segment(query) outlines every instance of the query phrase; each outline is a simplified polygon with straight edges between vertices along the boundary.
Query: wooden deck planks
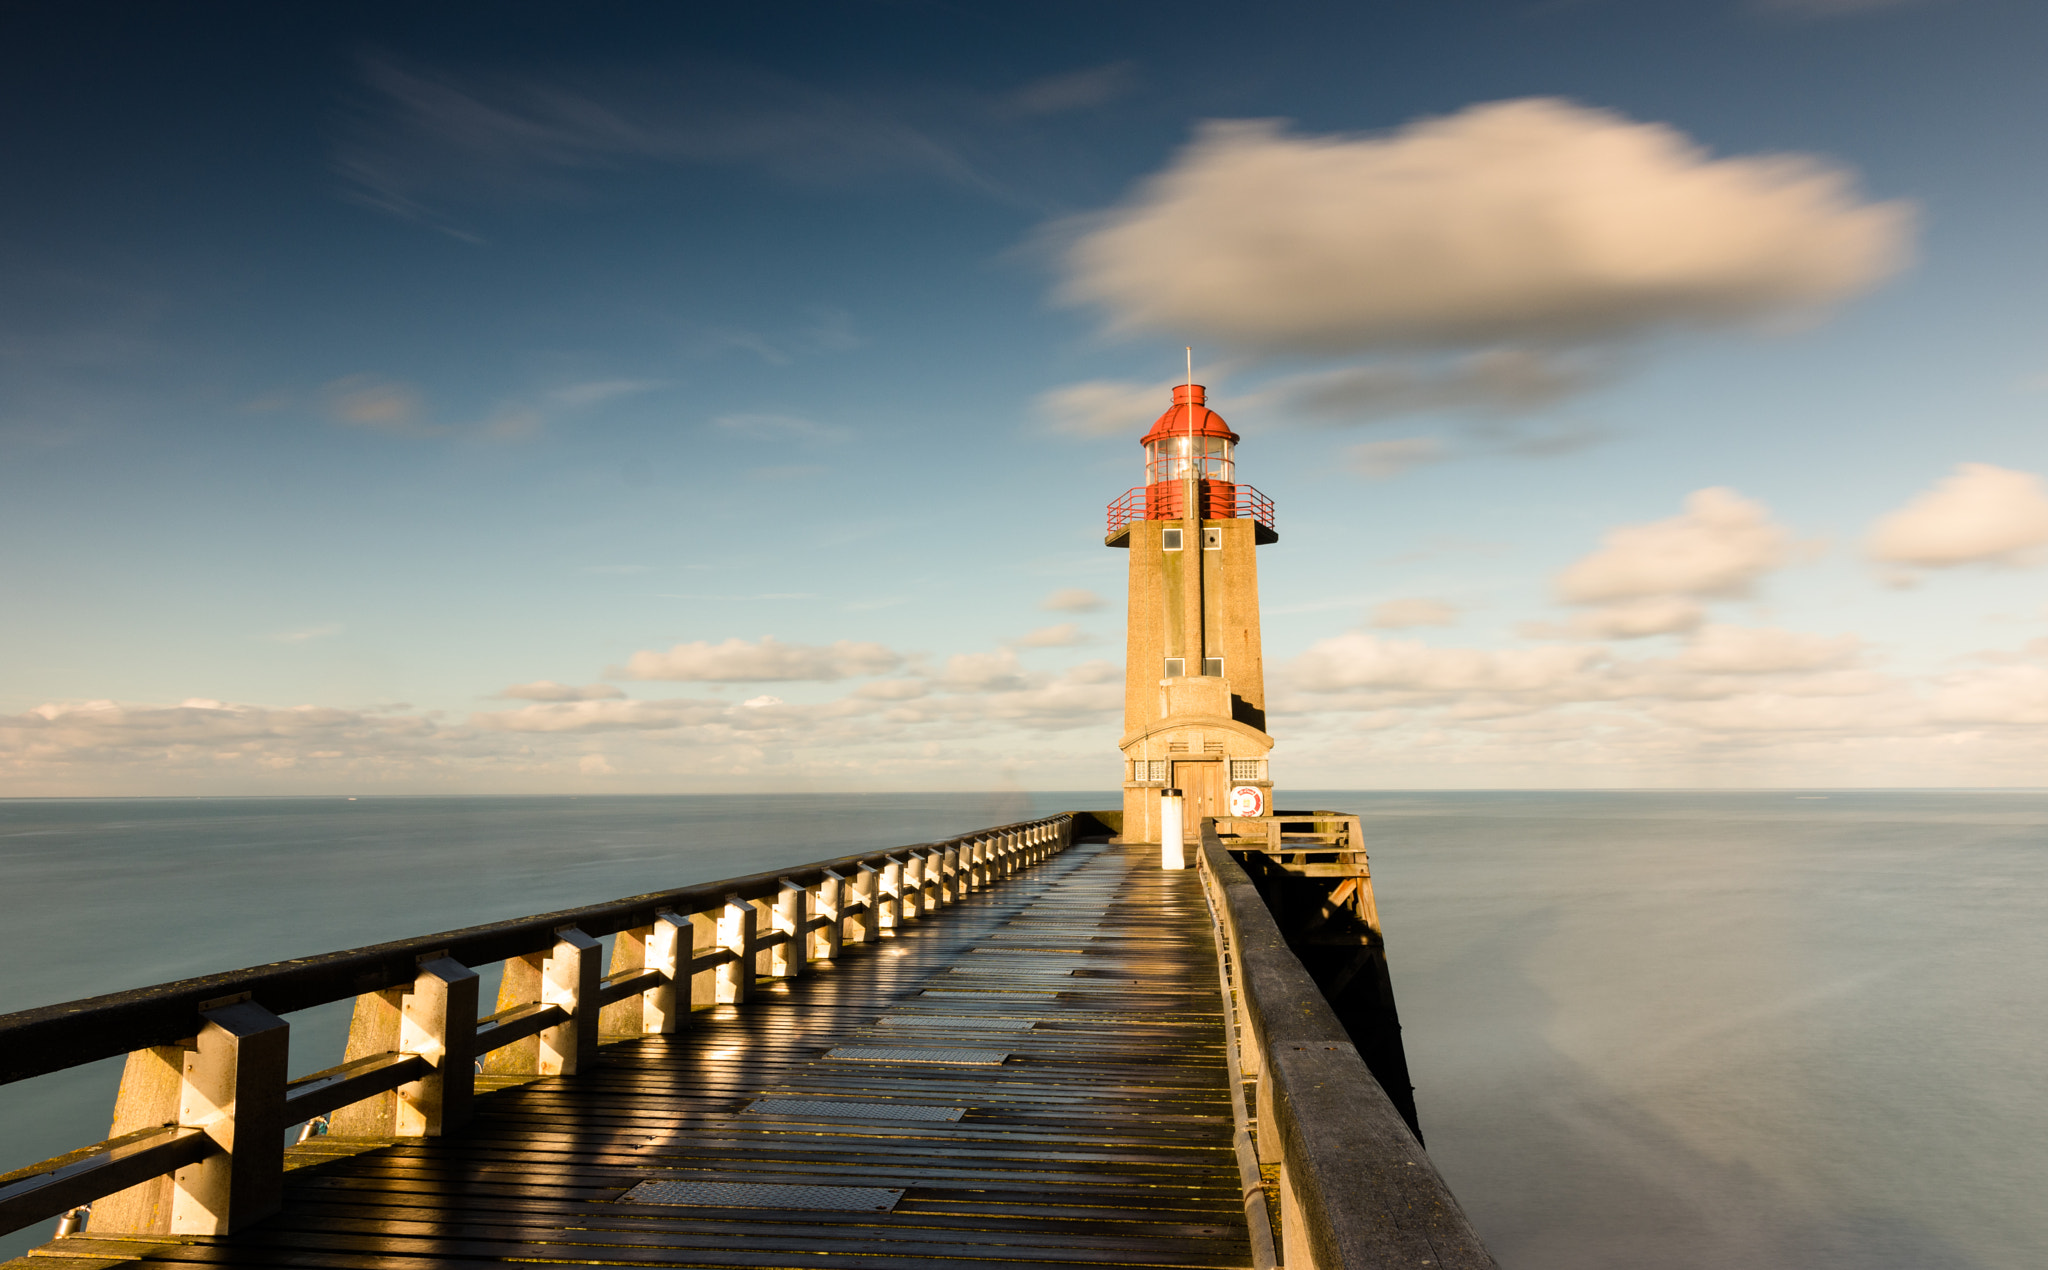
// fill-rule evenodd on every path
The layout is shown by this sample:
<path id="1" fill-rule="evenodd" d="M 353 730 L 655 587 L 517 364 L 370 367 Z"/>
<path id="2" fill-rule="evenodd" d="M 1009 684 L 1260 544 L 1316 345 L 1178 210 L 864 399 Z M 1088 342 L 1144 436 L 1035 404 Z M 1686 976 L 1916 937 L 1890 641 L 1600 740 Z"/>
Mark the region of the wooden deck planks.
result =
<path id="1" fill-rule="evenodd" d="M 1195 875 L 1160 872 L 1142 849 L 1082 844 L 1023 875 L 936 912 L 801 978 L 762 985 L 748 1005 L 698 1012 L 690 1033 L 605 1046 L 593 1071 L 507 1087 L 479 1099 L 476 1121 L 457 1137 L 402 1142 L 348 1155 L 334 1142 L 299 1153 L 327 1157 L 288 1173 L 286 1211 L 235 1237 L 140 1240 L 70 1236 L 34 1255 L 212 1266 L 408 1270 L 477 1263 L 904 1270 L 973 1265 L 994 1270 L 1115 1265 L 1219 1270 L 1250 1265 L 1235 1159 L 1212 937 Z M 903 1189 L 891 1213 L 755 1208 L 703 1208 L 621 1202 L 630 1187 L 649 1180 Z M 882 1120 L 744 1111 L 756 1098 L 965 1108 L 959 1121 Z M 999 1051 L 1009 1055 L 999 1067 L 827 1059 L 837 1047 Z M 977 1018 L 1029 1023 L 996 1030 L 970 1026 Z"/>

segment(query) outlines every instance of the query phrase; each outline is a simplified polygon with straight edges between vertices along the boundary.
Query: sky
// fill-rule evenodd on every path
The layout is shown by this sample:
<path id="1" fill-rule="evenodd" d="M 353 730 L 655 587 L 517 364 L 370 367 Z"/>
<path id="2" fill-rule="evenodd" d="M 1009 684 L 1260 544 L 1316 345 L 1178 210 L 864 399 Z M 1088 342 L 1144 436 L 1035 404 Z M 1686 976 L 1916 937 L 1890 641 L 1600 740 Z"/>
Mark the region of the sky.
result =
<path id="1" fill-rule="evenodd" d="M 2048 8 L 2018 0 L 1437 0 L 1359 5 L 848 3 L 829 4 L 4 5 L 0 23 L 0 796 L 599 793 L 1113 788 L 1118 780 L 1126 553 L 1103 546 L 1104 506 L 1144 479 L 1138 442 L 1192 356 L 1211 403 L 1240 434 L 1238 475 L 1275 500 L 1280 541 L 1259 550 L 1275 782 L 1298 788 L 2038 786 L 2048 761 L 2048 109 Z"/>

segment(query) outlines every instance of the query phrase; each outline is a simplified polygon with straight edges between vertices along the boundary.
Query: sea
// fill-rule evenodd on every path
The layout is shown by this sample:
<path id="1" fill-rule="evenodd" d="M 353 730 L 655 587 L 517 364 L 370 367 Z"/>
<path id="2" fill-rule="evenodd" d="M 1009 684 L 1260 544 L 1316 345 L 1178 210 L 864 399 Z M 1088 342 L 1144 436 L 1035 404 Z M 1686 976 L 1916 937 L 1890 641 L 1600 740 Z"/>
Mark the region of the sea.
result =
<path id="1" fill-rule="evenodd" d="M 1421 1122 L 1430 1154 L 1502 1265 L 1510 1270 L 2037 1270 L 2048 1265 L 2048 792 L 1787 790 L 1762 792 L 1287 792 L 1282 802 L 1362 814 Z M 950 835 L 1061 809 L 1117 806 L 1113 792 L 635 797 L 0 800 L 0 929 L 7 931 L 0 1012 Z M 120 1059 L 0 1088 L 0 1172 L 104 1137 Z M 337 1063 L 348 1013 L 346 1002 L 292 1016 L 294 1072 Z M 48 1226 L 0 1239 L 1 1258 L 48 1238 Z"/>

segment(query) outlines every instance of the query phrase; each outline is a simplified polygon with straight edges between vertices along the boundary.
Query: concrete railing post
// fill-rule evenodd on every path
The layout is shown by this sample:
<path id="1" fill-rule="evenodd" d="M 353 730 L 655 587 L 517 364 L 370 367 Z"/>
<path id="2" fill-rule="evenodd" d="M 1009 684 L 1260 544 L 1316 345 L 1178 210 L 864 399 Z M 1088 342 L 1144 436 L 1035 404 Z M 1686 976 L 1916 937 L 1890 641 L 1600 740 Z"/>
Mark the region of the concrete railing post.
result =
<path id="1" fill-rule="evenodd" d="M 923 855 L 915 850 L 905 851 L 903 862 L 899 898 L 900 921 L 906 923 L 924 915 L 922 877 L 924 865 Z"/>
<path id="2" fill-rule="evenodd" d="M 880 872 L 874 866 L 864 863 L 858 866 L 855 888 L 857 898 L 863 901 L 855 922 L 855 943 L 873 943 L 879 937 L 880 925 L 879 909 L 881 901 L 880 886 Z"/>
<path id="3" fill-rule="evenodd" d="M 423 1055 L 435 1068 L 430 1075 L 397 1088 L 396 1131 L 400 1136 L 439 1136 L 468 1122 L 473 1111 L 479 978 L 476 972 L 445 956 L 423 962 L 412 989 L 402 1000 L 399 1052 Z"/>
<path id="4" fill-rule="evenodd" d="M 541 1002 L 562 1007 L 568 1020 L 540 1032 L 539 1072 L 544 1075 L 573 1075 L 595 1061 L 599 1040 L 599 1010 L 595 1007 L 602 974 L 602 944 L 572 925 L 557 931 L 557 941 L 542 967 Z"/>
<path id="5" fill-rule="evenodd" d="M 245 999 L 200 1012 L 204 1023 L 193 1050 L 185 1054 L 177 1124 L 203 1130 L 218 1148 L 217 1154 L 174 1173 L 169 1233 L 219 1236 L 237 1231 L 281 1209 L 289 1027 L 284 1021 L 252 1000 Z"/>
<path id="6" fill-rule="evenodd" d="M 691 966 L 694 957 L 695 923 L 671 910 L 663 910 L 649 931 L 644 946 L 644 967 L 662 972 L 666 979 L 641 996 L 641 1021 L 643 1034 L 672 1034 L 689 1026 L 693 996 Z"/>
<path id="7" fill-rule="evenodd" d="M 823 877 L 815 889 L 812 901 L 818 916 L 826 919 L 825 923 L 809 936 L 811 957 L 818 960 L 835 960 L 840 957 L 844 939 L 844 911 L 846 879 L 835 871 L 825 869 Z"/>
<path id="8" fill-rule="evenodd" d="M 886 858 L 880 870 L 879 887 L 876 909 L 879 929 L 883 932 L 893 932 L 900 923 L 901 915 L 900 903 L 903 883 L 903 863 L 892 856 Z"/>
<path id="9" fill-rule="evenodd" d="M 717 926 L 718 946 L 734 955 L 734 959 L 717 967 L 716 1001 L 721 1004 L 743 1004 L 752 994 L 755 975 L 756 914 L 752 905 L 732 895 L 719 914 Z"/>
<path id="10" fill-rule="evenodd" d="M 769 975 L 776 978 L 796 978 L 803 973 L 805 961 L 806 890 L 784 877 L 773 908 L 773 931 L 786 936 L 785 941 L 774 946 L 770 951 Z"/>

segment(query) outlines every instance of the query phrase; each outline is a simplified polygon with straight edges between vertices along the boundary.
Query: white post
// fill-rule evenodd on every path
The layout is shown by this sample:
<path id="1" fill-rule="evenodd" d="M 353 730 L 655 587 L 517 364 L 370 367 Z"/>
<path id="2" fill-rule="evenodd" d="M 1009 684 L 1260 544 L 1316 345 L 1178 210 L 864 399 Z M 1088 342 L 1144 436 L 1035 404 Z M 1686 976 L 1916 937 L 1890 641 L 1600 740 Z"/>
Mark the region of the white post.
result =
<path id="1" fill-rule="evenodd" d="M 787 934 L 787 940 L 771 950 L 770 975 L 777 978 L 793 978 L 801 975 L 806 961 L 804 943 L 807 937 L 802 928 L 806 918 L 806 890 L 784 877 L 773 911 L 774 931 Z"/>
<path id="2" fill-rule="evenodd" d="M 902 868 L 899 895 L 899 920 L 906 923 L 924 915 L 922 875 L 924 867 L 923 857 L 915 851 L 907 851 Z"/>
<path id="3" fill-rule="evenodd" d="M 399 1051 L 426 1056 L 435 1068 L 426 1078 L 398 1087 L 396 1131 L 400 1136 L 439 1136 L 468 1122 L 472 1112 L 475 1070 L 474 1044 L 478 1009 L 478 974 L 447 956 L 422 961 L 413 989 L 402 998 Z"/>
<path id="4" fill-rule="evenodd" d="M 256 1002 L 245 999 L 200 1012 L 205 1023 L 196 1040 L 196 1048 L 185 1053 L 177 1119 L 180 1125 L 203 1129 L 221 1150 L 200 1163 L 178 1169 L 174 1175 L 169 1234 L 228 1235 L 279 1210 L 282 1204 L 284 1104 L 288 1049 L 288 1024 Z"/>
<path id="5" fill-rule="evenodd" d="M 755 975 L 755 954 L 756 915 L 753 905 L 734 896 L 730 896 L 719 916 L 717 931 L 719 945 L 735 955 L 735 959 L 717 967 L 716 1000 L 722 1004 L 741 1004 L 751 996 Z"/>
<path id="6" fill-rule="evenodd" d="M 878 925 L 881 931 L 888 932 L 895 930 L 900 921 L 900 901 L 904 871 L 902 862 L 887 856 L 880 872 L 879 894 L 876 903 Z"/>
<path id="7" fill-rule="evenodd" d="M 831 870 L 826 870 L 814 893 L 813 904 L 819 916 L 828 919 L 827 924 L 818 928 L 810 936 L 812 958 L 819 960 L 836 960 L 841 954 L 844 930 L 844 898 L 846 890 L 846 881 L 843 876 Z"/>
<path id="8" fill-rule="evenodd" d="M 643 962 L 647 968 L 659 970 L 668 977 L 643 995 L 642 1031 L 647 1034 L 670 1034 L 689 1026 L 692 998 L 690 969 L 694 956 L 694 923 L 670 910 L 659 912 L 646 942 Z"/>
<path id="9" fill-rule="evenodd" d="M 1181 870 L 1186 868 L 1182 792 L 1178 789 L 1162 789 L 1160 801 L 1161 845 L 1161 870 Z"/>
<path id="10" fill-rule="evenodd" d="M 543 1075 L 573 1075 L 594 1062 L 598 1049 L 600 1013 L 596 999 L 602 976 L 602 944 L 570 924 L 557 931 L 557 941 L 542 967 L 542 1003 L 559 1005 L 569 1016 L 567 1021 L 540 1032 L 539 1069 Z"/>
<path id="11" fill-rule="evenodd" d="M 856 931 L 854 937 L 856 943 L 872 943 L 879 938 L 880 874 L 871 864 L 859 864 L 854 887 L 855 894 L 863 903 L 855 920 Z"/>

